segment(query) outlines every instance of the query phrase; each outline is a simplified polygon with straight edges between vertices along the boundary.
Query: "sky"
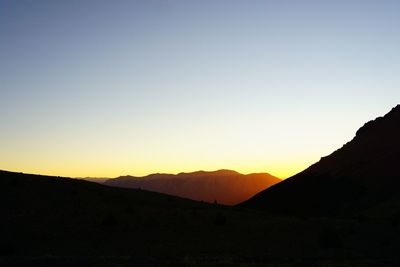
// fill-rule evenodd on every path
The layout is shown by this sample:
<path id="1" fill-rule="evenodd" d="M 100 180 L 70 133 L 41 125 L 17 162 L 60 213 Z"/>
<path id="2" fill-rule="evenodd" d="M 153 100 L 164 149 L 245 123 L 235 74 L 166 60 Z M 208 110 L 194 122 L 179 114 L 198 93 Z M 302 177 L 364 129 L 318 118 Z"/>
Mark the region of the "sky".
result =
<path id="1" fill-rule="evenodd" d="M 386 113 L 400 101 L 400 2 L 396 0 L 329 1 L 293 0 L 237 1 L 147 0 L 135 1 L 113 0 L 106 1 L 50 0 L 0 0 L 0 169 L 14 171 L 76 177 L 115 177 L 121 175 L 144 175 L 156 172 L 174 173 L 201 170 L 233 169 L 243 173 L 267 172 L 282 178 L 291 176 L 339 148 L 354 137 L 356 130 L 366 122 Z"/>

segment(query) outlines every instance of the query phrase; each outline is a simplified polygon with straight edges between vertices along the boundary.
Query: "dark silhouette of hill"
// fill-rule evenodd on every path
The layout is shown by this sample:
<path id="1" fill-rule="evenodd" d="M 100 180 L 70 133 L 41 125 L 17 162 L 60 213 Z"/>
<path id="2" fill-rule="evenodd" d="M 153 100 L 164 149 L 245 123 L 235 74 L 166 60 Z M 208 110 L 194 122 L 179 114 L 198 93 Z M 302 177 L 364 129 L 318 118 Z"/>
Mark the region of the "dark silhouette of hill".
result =
<path id="1" fill-rule="evenodd" d="M 0 171 L 0 266 L 204 266 L 349 266 L 399 266 L 400 216 L 353 218 L 322 218 L 306 219 L 299 217 L 286 217 L 273 216 L 257 210 L 203 203 L 163 194 L 143 190 L 118 188 L 75 179 L 24 174 Z M 393 210 L 393 206 L 385 205 L 385 209 Z"/>
<path id="2" fill-rule="evenodd" d="M 389 205 L 383 203 L 399 203 L 398 189 L 400 185 L 400 104 L 383 117 L 378 118 L 367 123 L 358 130 L 355 137 L 341 148 L 321 160 L 302 172 L 263 191 L 241 205 L 245 207 L 252 207 L 279 214 L 290 215 L 317 216 L 360 214 L 381 205 Z"/>
<path id="3" fill-rule="evenodd" d="M 170 174 L 153 174 L 143 177 L 123 176 L 105 181 L 104 184 L 107 185 L 128 188 L 139 188 L 151 191 L 158 192 L 211 203 L 215 202 L 227 205 L 234 205 L 244 201 L 261 191 L 276 183 L 280 182 L 281 180 L 267 173 L 257 173 L 245 175 L 239 173 L 235 171 L 227 170 L 219 170 L 210 172 L 200 171 L 189 173 L 180 173 L 176 175 Z"/>

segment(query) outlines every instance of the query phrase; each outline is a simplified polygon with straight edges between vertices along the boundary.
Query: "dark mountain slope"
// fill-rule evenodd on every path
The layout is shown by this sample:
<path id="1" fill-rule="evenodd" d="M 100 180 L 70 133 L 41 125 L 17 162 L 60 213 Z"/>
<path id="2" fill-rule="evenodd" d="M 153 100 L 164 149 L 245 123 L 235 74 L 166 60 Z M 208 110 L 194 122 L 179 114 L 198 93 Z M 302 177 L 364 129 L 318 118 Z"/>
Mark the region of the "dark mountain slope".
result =
<path id="1" fill-rule="evenodd" d="M 316 260 L 325 261 L 326 249 L 319 244 L 319 232 L 326 226 L 332 228 L 332 223 L 309 222 L 305 223 L 301 220 L 272 218 L 256 212 L 196 202 L 166 195 L 138 190 L 115 188 L 84 181 L 72 179 L 15 173 L 0 171 L 0 201 L 2 214 L 0 222 L 0 266 L 169 266 L 263 266 L 267 265 L 294 266 L 286 260 L 289 256 L 293 258 L 312 257 Z M 344 222 L 342 227 L 347 227 L 348 223 Z M 396 248 L 394 241 L 392 247 Z"/>
<path id="2" fill-rule="evenodd" d="M 14 173 L 0 171 L 0 266 L 197 266 L 368 266 L 399 266 L 399 254 L 400 234 L 399 219 L 395 216 L 373 220 L 326 218 L 309 219 L 273 216 L 255 210 L 200 203 L 171 196 L 138 190 L 115 188 L 73 179 Z M 383 208 L 391 210 L 392 206 L 384 204 Z"/>
<path id="3" fill-rule="evenodd" d="M 117 189 L 82 180 L 68 178 L 26 174 L 3 171 L 0 171 L 1 199 L 1 203 L 7 211 L 14 215 L 18 214 L 18 210 L 23 209 L 32 208 L 32 212 L 43 207 L 63 207 L 62 213 L 67 209 L 73 212 L 75 208 L 83 207 L 80 205 L 87 205 L 88 208 L 98 209 L 105 208 L 111 205 L 116 210 L 127 208 L 126 205 L 139 205 L 143 208 L 147 206 L 156 206 L 162 208 L 170 206 L 166 199 L 174 201 L 174 207 L 200 207 L 206 205 L 197 202 L 157 193 L 140 190 Z M 105 199 L 104 195 L 108 196 Z"/>
<path id="4" fill-rule="evenodd" d="M 0 229 L 0 266 L 9 266 L 2 263 L 3 256 L 11 257 L 13 262 L 26 258 L 30 260 L 38 257 L 45 261 L 49 257 L 87 257 L 96 256 L 101 260 L 102 255 L 114 256 L 129 255 L 137 257 L 145 257 L 145 255 L 164 255 L 172 252 L 185 251 L 186 246 L 182 244 L 180 239 L 176 239 L 176 234 L 186 235 L 204 224 L 207 230 L 214 229 L 220 207 L 213 205 L 148 191 L 110 187 L 86 181 L 75 179 L 26 174 L 0 171 L 0 208 L 1 212 Z M 167 245 L 172 247 L 164 253 L 163 250 Z M 14 266 L 27 266 L 22 263 Z M 51 264 L 44 266 L 55 266 Z"/>
<path id="5" fill-rule="evenodd" d="M 316 216 L 327 215 L 341 215 L 359 213 L 381 203 L 386 202 L 398 197 L 400 182 L 400 106 L 397 106 L 384 116 L 369 122 L 358 130 L 354 139 L 335 152 L 321 160 L 304 171 L 258 194 L 246 202 L 242 206 L 257 208 L 280 214 Z"/>
<path id="6" fill-rule="evenodd" d="M 129 188 L 138 188 L 182 197 L 200 201 L 212 202 L 216 201 L 221 204 L 234 205 L 244 201 L 261 191 L 276 183 L 280 182 L 280 179 L 266 173 L 244 175 L 234 171 L 228 170 L 220 170 L 211 172 L 200 171 L 189 173 L 180 173 L 176 175 L 170 174 L 154 174 L 143 177 L 124 176 L 109 180 L 104 183 L 106 185 Z"/>

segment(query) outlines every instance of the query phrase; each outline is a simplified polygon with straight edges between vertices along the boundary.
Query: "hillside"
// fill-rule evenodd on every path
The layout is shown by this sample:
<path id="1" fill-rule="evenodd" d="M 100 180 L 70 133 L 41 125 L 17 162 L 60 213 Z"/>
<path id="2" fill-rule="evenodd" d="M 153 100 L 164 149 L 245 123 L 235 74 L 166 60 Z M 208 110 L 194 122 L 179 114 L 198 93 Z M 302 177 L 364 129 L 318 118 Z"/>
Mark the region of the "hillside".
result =
<path id="1" fill-rule="evenodd" d="M 140 190 L 116 188 L 74 179 L 25 174 L 0 171 L 0 206 L 2 213 L 0 224 L 0 266 L 194 266 L 317 266 L 364 266 L 398 266 L 399 261 L 398 252 L 400 241 L 400 226 L 398 217 L 369 219 L 307 219 L 292 217 L 271 216 L 266 213 L 253 210 L 207 204 L 162 194 Z"/>
<path id="2" fill-rule="evenodd" d="M 200 201 L 212 203 L 216 201 L 221 204 L 230 205 L 234 205 L 244 201 L 261 191 L 281 181 L 279 179 L 267 173 L 257 173 L 245 175 L 229 170 L 220 170 L 211 172 L 200 171 L 189 173 L 180 173 L 176 175 L 170 174 L 153 174 L 143 177 L 123 176 L 113 179 L 108 180 L 103 184 L 112 186 L 128 188 L 139 188 L 156 192 L 164 193 Z"/>
<path id="3" fill-rule="evenodd" d="M 78 179 L 87 181 L 92 182 L 98 183 L 101 184 L 105 182 L 111 178 L 106 178 L 100 177 L 102 178 L 98 177 L 100 178 L 96 177 L 85 177 L 83 178 L 76 178 Z"/>
<path id="4" fill-rule="evenodd" d="M 241 206 L 256 208 L 279 214 L 315 216 L 359 214 L 375 208 L 374 206 L 389 202 L 398 202 L 398 189 L 400 185 L 400 172 L 398 167 L 400 162 L 400 104 L 385 115 L 367 123 L 358 130 L 354 139 L 339 149 L 302 172 L 258 194 L 246 202 Z"/>

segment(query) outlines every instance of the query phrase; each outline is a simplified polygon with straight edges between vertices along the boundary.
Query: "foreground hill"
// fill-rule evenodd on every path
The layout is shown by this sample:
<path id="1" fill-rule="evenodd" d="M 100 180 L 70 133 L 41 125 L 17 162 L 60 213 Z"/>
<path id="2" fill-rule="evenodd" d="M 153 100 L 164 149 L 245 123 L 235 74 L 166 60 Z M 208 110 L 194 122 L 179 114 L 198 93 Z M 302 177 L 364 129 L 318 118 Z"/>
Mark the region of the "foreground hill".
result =
<path id="1" fill-rule="evenodd" d="M 0 171 L 0 266 L 66 266 L 222 266 L 312 266 L 316 267 L 329 266 L 386 266 L 390 267 L 399 266 L 400 223 L 398 217 L 369 219 L 365 218 L 328 219 L 324 218 L 310 219 L 271 216 L 266 213 L 253 210 L 202 203 L 162 194 L 140 190 L 117 188 L 74 179 L 33 175 Z"/>
<path id="2" fill-rule="evenodd" d="M 267 173 L 257 173 L 245 175 L 229 170 L 220 170 L 211 172 L 200 171 L 189 173 L 180 173 L 176 175 L 170 174 L 153 174 L 143 177 L 123 176 L 105 181 L 105 185 L 128 188 L 138 188 L 182 197 L 212 203 L 216 201 L 221 204 L 230 205 L 234 205 L 244 201 L 261 191 L 281 181 L 279 179 Z"/>
<path id="3" fill-rule="evenodd" d="M 324 158 L 304 171 L 258 194 L 246 202 L 242 206 L 256 208 L 279 214 L 316 216 L 327 215 L 346 215 L 367 212 L 392 212 L 396 213 L 400 216 L 398 191 L 400 184 L 400 104 L 385 115 L 367 123 L 358 130 L 354 139 L 330 155 Z M 390 210 L 389 206 L 397 207 Z"/>

